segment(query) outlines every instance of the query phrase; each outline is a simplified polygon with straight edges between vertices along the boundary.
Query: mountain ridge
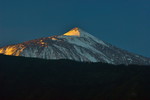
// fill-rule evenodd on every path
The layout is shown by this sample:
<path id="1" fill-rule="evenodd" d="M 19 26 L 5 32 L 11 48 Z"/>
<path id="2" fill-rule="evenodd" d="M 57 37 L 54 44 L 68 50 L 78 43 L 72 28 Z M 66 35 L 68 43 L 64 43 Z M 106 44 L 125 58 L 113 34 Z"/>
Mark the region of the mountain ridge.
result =
<path id="1" fill-rule="evenodd" d="M 139 55 L 134 54 L 124 50 L 118 48 L 101 40 L 100 40 L 88 33 L 79 28 L 76 27 L 66 33 L 65 33 L 61 35 L 57 35 L 43 38 L 27 41 L 19 44 L 7 46 L 2 48 L 0 48 L 0 54 L 10 55 L 19 56 L 31 57 L 47 59 L 67 59 L 84 62 L 104 62 L 112 64 L 135 64 L 146 65 L 150 65 L 150 59 Z"/>

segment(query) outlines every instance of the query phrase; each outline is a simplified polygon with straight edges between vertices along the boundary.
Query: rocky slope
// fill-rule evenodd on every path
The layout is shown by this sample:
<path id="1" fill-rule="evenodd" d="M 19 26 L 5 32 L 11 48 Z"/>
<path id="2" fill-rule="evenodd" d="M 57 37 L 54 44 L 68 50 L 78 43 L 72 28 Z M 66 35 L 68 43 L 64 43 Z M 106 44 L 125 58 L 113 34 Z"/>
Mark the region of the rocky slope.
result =
<path id="1" fill-rule="evenodd" d="M 20 56 L 31 57 L 47 59 L 67 59 L 84 62 L 103 62 L 113 64 L 127 64 L 125 65 L 131 64 L 146 65 L 150 65 L 150 59 L 139 55 L 134 54 L 124 50 L 118 48 L 110 44 L 98 39 L 90 34 L 78 28 L 75 28 L 62 35 L 54 36 L 43 38 L 33 40 L 14 45 L 12 45 L 0 48 L 0 54 L 9 55 Z"/>

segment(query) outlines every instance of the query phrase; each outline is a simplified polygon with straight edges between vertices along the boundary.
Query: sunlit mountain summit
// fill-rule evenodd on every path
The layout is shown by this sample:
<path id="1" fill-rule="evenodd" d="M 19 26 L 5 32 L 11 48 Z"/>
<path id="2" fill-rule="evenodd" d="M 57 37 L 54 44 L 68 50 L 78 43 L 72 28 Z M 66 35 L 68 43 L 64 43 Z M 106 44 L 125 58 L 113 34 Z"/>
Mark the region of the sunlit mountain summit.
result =
<path id="1" fill-rule="evenodd" d="M 62 35 L 71 36 L 79 36 L 80 38 L 81 32 L 80 33 L 79 28 L 75 27 L 77 28 L 75 28 L 64 34 Z"/>
<path id="2" fill-rule="evenodd" d="M 150 59 L 124 50 L 118 48 L 95 37 L 81 29 L 76 27 L 62 35 L 58 35 L 32 40 L 18 44 L 14 45 L 11 45 L 0 48 L 0 54 L 9 55 L 19 56 L 30 57 L 46 59 L 66 59 L 78 61 L 83 62 L 101 62 L 113 64 L 127 64 L 125 65 L 131 64 L 146 65 L 150 65 Z"/>

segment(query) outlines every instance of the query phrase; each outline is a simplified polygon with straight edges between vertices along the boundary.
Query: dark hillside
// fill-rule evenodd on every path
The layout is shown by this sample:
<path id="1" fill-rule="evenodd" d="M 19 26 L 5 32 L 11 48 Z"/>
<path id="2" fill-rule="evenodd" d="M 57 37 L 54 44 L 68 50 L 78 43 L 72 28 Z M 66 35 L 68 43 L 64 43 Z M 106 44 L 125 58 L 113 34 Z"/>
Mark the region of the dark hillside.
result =
<path id="1" fill-rule="evenodd" d="M 118 65 L 118 66 L 101 63 L 83 63 L 67 60 L 46 60 L 30 58 L 18 57 L 0 55 L 0 100 L 150 100 L 150 66 L 142 66 L 132 65 L 128 66 L 122 65 Z"/>

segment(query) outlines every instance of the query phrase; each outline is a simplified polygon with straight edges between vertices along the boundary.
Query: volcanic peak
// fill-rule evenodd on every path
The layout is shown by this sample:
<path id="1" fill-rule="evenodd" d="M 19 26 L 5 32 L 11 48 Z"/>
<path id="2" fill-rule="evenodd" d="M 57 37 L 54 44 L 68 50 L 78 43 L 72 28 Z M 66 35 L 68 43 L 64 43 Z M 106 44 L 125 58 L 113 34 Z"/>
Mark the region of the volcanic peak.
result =
<path id="1" fill-rule="evenodd" d="M 81 35 L 80 30 L 78 27 L 76 27 L 66 33 L 62 35 L 69 36 L 76 36 L 80 37 L 80 33 Z"/>

